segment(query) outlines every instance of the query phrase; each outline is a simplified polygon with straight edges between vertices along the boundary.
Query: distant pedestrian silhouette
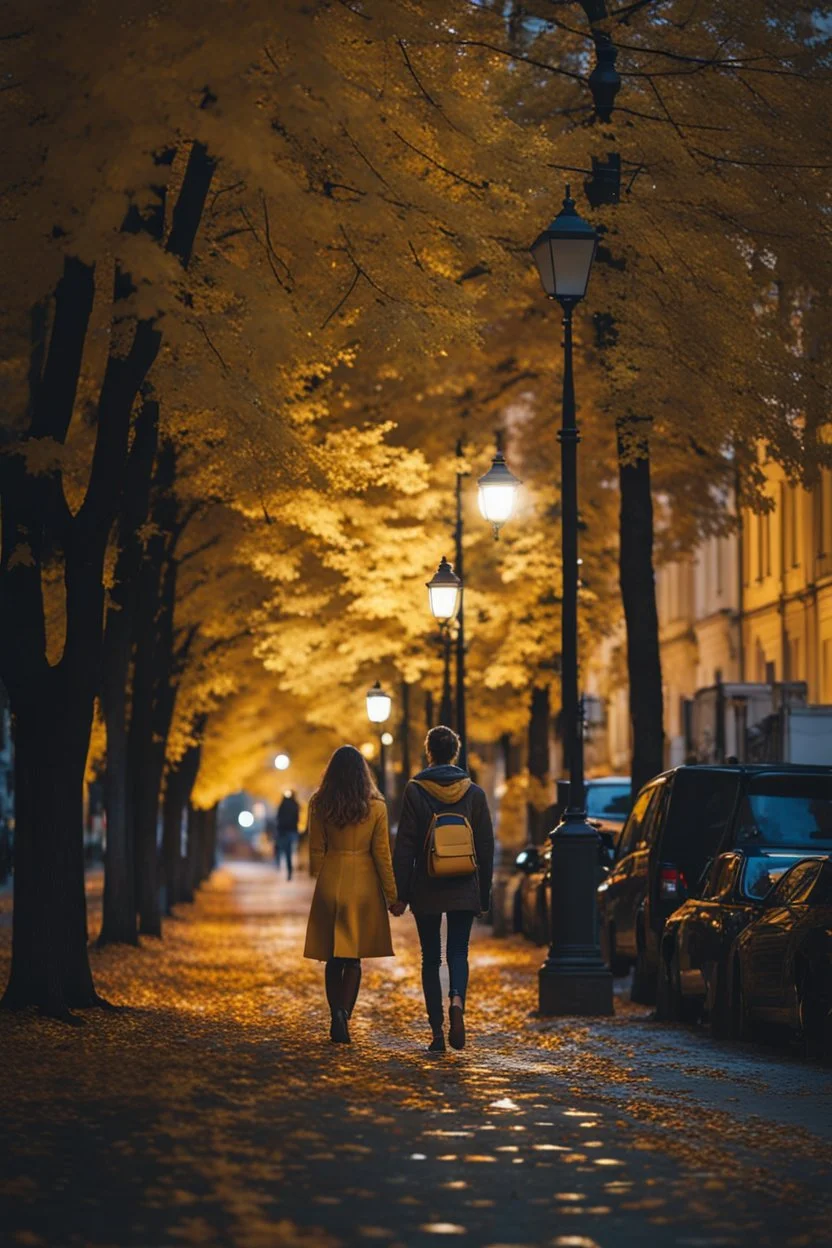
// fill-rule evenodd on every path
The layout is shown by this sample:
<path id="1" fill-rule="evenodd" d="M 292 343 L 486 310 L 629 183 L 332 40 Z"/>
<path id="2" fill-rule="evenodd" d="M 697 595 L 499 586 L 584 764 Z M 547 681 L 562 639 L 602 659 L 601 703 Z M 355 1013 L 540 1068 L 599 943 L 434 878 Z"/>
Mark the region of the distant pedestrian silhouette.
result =
<path id="1" fill-rule="evenodd" d="M 285 858 L 288 880 L 292 880 L 293 870 L 293 855 L 298 837 L 299 807 L 293 791 L 288 790 L 284 795 L 277 812 L 276 822 L 275 853 L 276 862 L 279 869 L 282 860 Z"/>

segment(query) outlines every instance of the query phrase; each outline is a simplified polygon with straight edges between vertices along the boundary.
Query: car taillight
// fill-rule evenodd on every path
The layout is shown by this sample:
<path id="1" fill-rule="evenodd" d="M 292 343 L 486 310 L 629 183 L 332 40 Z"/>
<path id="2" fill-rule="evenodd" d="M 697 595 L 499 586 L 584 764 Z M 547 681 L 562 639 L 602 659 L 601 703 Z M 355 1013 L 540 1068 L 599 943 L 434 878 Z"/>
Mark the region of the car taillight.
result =
<path id="1" fill-rule="evenodd" d="M 659 876 L 660 896 L 664 899 L 673 899 L 678 897 L 680 892 L 687 889 L 687 882 L 683 871 L 674 866 L 668 865 L 660 867 Z"/>

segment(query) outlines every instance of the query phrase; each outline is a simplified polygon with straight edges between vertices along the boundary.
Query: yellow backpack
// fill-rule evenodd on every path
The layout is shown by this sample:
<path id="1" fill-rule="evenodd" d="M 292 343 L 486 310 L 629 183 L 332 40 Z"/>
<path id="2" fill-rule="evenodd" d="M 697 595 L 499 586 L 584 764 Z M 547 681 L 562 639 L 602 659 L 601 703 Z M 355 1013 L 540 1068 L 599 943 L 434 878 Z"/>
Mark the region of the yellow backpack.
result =
<path id="1" fill-rule="evenodd" d="M 439 812 L 432 815 L 426 839 L 426 849 L 428 874 L 433 877 L 467 876 L 476 873 L 477 865 L 473 830 L 467 818 L 463 815 L 451 812 Z"/>

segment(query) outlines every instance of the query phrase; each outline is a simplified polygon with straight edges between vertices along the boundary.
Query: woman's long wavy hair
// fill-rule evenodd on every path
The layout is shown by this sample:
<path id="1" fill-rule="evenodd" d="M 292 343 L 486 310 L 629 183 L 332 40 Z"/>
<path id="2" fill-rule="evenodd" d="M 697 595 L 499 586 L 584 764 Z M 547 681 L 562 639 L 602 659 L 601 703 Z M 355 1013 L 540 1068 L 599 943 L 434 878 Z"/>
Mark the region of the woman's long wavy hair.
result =
<path id="1" fill-rule="evenodd" d="M 346 744 L 334 751 L 312 799 L 317 813 L 321 820 L 339 828 L 363 822 L 369 816 L 371 799 L 380 795 L 364 757 L 355 747 Z"/>

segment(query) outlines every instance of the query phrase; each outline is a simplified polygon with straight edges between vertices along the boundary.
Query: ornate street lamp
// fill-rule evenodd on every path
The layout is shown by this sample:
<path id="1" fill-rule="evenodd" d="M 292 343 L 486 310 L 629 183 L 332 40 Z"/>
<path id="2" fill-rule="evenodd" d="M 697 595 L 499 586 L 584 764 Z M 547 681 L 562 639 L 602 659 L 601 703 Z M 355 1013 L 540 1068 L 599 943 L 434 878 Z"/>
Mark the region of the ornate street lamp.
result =
<path id="1" fill-rule="evenodd" d="M 561 302 L 565 316 L 585 295 L 598 238 L 595 228 L 578 215 L 567 184 L 562 210 L 547 229 L 542 232 L 532 246 L 531 250 L 545 293 Z"/>
<path id="2" fill-rule="evenodd" d="M 586 291 L 597 244 L 597 231 L 577 214 L 568 186 L 562 210 L 531 248 L 545 293 L 560 303 L 563 311 L 564 357 L 561 442 L 562 558 L 562 647 L 561 668 L 564 756 L 569 769 L 569 800 L 560 824 L 551 832 L 552 926 L 550 952 L 539 974 L 539 1010 L 544 1015 L 604 1015 L 613 1013 L 612 977 L 602 960 L 597 931 L 596 904 L 598 833 L 587 821 L 584 798 L 583 739 L 578 693 L 578 568 L 577 429 L 573 374 L 572 313 Z"/>
<path id="3" fill-rule="evenodd" d="M 491 524 L 495 539 L 499 537 L 500 529 L 512 516 L 520 483 L 508 468 L 503 454 L 499 449 L 495 455 L 490 468 L 478 481 L 478 498 L 481 515 Z"/>
<path id="4" fill-rule="evenodd" d="M 392 701 L 391 695 L 382 690 L 380 684 L 377 680 L 366 694 L 366 702 L 368 718 L 373 723 L 379 724 L 386 722 L 391 713 Z"/>
<path id="5" fill-rule="evenodd" d="M 450 623 L 456 616 L 460 603 L 462 586 L 462 582 L 444 556 L 443 556 L 436 572 L 427 585 L 431 614 L 441 625 Z"/>
<path id="6" fill-rule="evenodd" d="M 377 680 L 366 694 L 366 703 L 368 717 L 371 723 L 380 725 L 386 722 L 390 716 L 392 705 L 392 697 L 381 688 L 380 684 Z M 386 796 L 386 748 L 385 737 L 389 734 L 380 732 L 379 786 L 382 795 Z"/>

